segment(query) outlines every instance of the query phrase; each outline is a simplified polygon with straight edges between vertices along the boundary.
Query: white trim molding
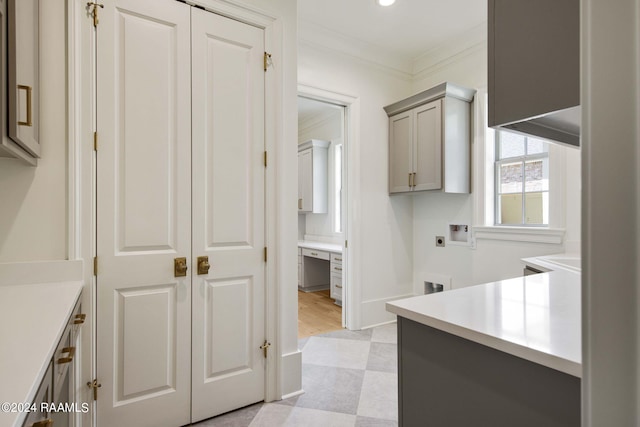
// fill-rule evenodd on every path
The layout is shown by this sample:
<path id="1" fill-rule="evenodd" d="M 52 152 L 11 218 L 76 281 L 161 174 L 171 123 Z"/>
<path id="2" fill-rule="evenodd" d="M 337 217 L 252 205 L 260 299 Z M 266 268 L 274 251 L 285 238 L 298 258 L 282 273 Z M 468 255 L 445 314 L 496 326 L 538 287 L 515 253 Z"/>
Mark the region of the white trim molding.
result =
<path id="1" fill-rule="evenodd" d="M 347 172 L 345 182 L 348 196 L 347 209 L 348 214 L 345 223 L 345 232 L 344 239 L 348 241 L 348 246 L 345 250 L 343 266 L 345 271 L 347 285 L 343 302 L 347 317 L 343 320 L 347 328 L 353 330 L 359 330 L 362 324 L 361 311 L 362 311 L 360 278 L 362 269 L 360 257 L 350 257 L 350 253 L 358 253 L 361 247 L 360 240 L 360 174 L 360 99 L 354 96 L 299 83 L 298 88 L 298 94 L 313 99 L 332 103 L 346 107 L 346 113 L 347 117 L 345 126 L 346 152 Z"/>
<path id="2" fill-rule="evenodd" d="M 491 226 L 474 226 L 472 229 L 472 245 L 475 247 L 476 240 L 488 240 L 511 241 L 531 243 L 552 244 L 562 245 L 564 240 L 565 228 L 549 228 L 527 227 Z"/>

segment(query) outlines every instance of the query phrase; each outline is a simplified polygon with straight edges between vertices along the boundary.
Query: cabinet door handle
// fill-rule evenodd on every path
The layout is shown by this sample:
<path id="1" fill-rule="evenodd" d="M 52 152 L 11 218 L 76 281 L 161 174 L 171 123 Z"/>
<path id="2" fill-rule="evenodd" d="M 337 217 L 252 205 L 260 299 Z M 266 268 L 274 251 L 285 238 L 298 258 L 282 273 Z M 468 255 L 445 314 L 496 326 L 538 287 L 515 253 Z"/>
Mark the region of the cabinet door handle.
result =
<path id="1" fill-rule="evenodd" d="M 47 419 L 45 420 L 39 421 L 32 424 L 32 427 L 46 427 L 53 426 L 53 420 L 51 419 Z"/>
<path id="2" fill-rule="evenodd" d="M 68 357 L 65 357 L 58 359 L 57 363 L 60 364 L 68 363 L 72 362 L 75 354 L 76 348 L 74 347 L 66 347 L 62 349 L 62 353 L 68 353 Z"/>
<path id="3" fill-rule="evenodd" d="M 411 189 L 412 185 L 412 173 L 409 173 L 408 176 L 408 185 Z"/>
<path id="4" fill-rule="evenodd" d="M 18 121 L 18 125 L 31 127 L 33 125 L 32 120 L 32 87 L 24 85 L 17 85 L 18 90 L 26 90 L 26 121 Z"/>
<path id="5" fill-rule="evenodd" d="M 300 197 L 298 200 L 298 209 L 301 210 L 302 208 L 302 201 L 303 201 Z"/>
<path id="6" fill-rule="evenodd" d="M 411 186 L 415 187 L 416 185 L 416 173 L 414 173 L 416 172 L 412 173 L 412 183 L 413 185 Z"/>
<path id="7" fill-rule="evenodd" d="M 84 323 L 86 318 L 86 314 L 77 314 L 74 319 L 74 324 L 82 324 Z"/>

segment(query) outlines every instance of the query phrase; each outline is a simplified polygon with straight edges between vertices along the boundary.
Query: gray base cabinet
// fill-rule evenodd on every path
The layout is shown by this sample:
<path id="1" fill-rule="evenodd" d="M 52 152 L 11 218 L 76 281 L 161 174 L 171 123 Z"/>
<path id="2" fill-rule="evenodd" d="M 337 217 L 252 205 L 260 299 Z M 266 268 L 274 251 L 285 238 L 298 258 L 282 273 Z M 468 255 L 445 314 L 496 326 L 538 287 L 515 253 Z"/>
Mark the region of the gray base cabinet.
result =
<path id="1" fill-rule="evenodd" d="M 398 316 L 399 410 L 399 425 L 406 427 L 443 427 L 491 426 L 496 427 L 580 427 L 580 379 L 572 376 Z"/>

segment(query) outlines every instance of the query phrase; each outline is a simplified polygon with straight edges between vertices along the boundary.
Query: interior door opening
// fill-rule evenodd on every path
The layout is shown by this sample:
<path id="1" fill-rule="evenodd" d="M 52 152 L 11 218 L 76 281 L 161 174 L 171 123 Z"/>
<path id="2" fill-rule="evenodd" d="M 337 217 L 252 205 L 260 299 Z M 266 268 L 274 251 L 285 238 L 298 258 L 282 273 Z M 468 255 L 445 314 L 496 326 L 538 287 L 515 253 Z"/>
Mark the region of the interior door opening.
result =
<path id="1" fill-rule="evenodd" d="M 346 271 L 347 267 L 346 228 L 348 224 L 347 199 L 347 106 L 300 95 L 298 99 L 298 320 L 298 337 L 301 338 L 342 329 L 346 326 L 346 314 L 348 310 Z"/>

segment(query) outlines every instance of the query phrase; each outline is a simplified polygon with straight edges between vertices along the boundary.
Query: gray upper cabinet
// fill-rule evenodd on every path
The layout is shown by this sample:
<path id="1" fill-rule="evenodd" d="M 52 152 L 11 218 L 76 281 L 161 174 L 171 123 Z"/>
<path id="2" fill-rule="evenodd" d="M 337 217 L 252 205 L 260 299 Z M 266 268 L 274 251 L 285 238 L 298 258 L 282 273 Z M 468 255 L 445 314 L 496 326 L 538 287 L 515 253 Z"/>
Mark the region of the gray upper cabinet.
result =
<path id="1" fill-rule="evenodd" d="M 488 0 L 488 85 L 489 101 L 488 125 L 495 128 L 504 128 L 574 146 L 579 146 L 580 124 L 580 22 L 580 0 Z"/>
<path id="2" fill-rule="evenodd" d="M 39 0 L 4 0 L 1 5 L 2 17 L 2 51 L 1 62 L 3 86 L 2 91 L 2 118 L 3 130 L 0 156 L 19 158 L 31 165 L 35 165 L 40 155 L 39 130 Z"/>
<path id="3" fill-rule="evenodd" d="M 449 83 L 444 83 L 435 87 L 388 106 L 384 108 L 389 117 L 389 194 L 434 190 L 452 193 L 470 193 L 470 175 L 471 111 L 470 104 L 476 91 Z"/>

